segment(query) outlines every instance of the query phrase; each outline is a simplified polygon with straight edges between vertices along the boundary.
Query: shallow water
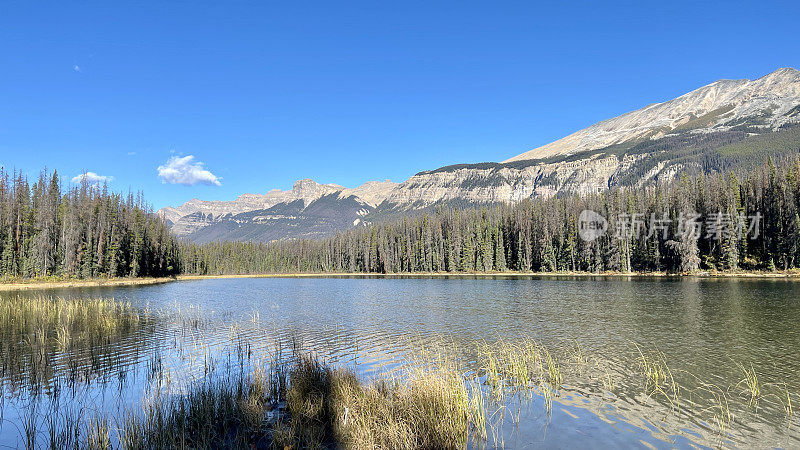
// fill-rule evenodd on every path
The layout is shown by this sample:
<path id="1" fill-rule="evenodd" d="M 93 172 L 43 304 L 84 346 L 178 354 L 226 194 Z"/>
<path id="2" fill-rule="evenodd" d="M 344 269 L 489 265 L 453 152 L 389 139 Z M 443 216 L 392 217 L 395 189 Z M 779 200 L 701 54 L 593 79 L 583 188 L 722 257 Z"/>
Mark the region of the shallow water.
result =
<path id="1" fill-rule="evenodd" d="M 164 318 L 148 328 L 91 352 L 91 359 L 59 354 L 53 372 L 54 380 L 36 398 L 25 380 L 31 377 L 8 370 L 2 372 L 3 418 L 0 424 L 0 445 L 15 447 L 22 445 L 20 429 L 32 402 L 60 397 L 60 407 L 103 411 L 112 415 L 141 401 L 161 373 L 169 373 L 166 384 L 185 386 L 211 372 L 225 374 L 238 352 L 266 358 L 281 348 L 299 346 L 333 363 L 354 367 L 366 378 L 403 366 L 414 351 L 442 344 L 457 348 L 468 368 L 477 344 L 534 339 L 551 348 L 580 348 L 590 358 L 605 361 L 613 372 L 626 373 L 639 364 L 638 348 L 658 349 L 678 380 L 689 389 L 713 385 L 743 407 L 730 407 L 733 421 L 721 431 L 712 421 L 716 413 L 695 394 L 697 405 L 683 405 L 676 411 L 665 400 L 646 396 L 639 385 L 619 376 L 611 393 L 592 385 L 567 380 L 549 413 L 541 406 L 541 397 L 514 401 L 496 433 L 507 448 L 626 446 L 800 446 L 800 431 L 781 398 L 800 393 L 800 283 L 788 280 L 593 277 L 397 278 L 266 278 L 187 281 L 140 287 L 90 288 L 17 293 L 5 292 L 0 295 L 114 298 L 157 311 Z M 756 407 L 748 407 L 740 381 L 744 378 L 742 366 L 756 369 L 765 394 Z"/>

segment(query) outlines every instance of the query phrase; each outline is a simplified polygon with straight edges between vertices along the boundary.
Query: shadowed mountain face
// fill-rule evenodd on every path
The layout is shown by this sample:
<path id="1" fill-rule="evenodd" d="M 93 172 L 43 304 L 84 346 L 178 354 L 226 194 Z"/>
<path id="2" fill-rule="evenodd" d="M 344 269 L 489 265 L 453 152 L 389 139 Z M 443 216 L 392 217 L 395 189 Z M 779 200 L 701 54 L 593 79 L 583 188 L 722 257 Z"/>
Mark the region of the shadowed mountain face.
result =
<path id="1" fill-rule="evenodd" d="M 231 240 L 265 242 L 301 237 L 308 238 L 321 237 L 359 224 L 364 216 L 374 211 L 373 207 L 354 196 L 339 198 L 337 193 L 322 196 L 305 207 L 302 199 L 279 204 L 267 209 L 250 211 L 238 214 L 229 214 L 214 220 L 210 220 L 189 235 L 193 242 L 204 243 L 222 240 Z"/>
<path id="2" fill-rule="evenodd" d="M 165 208 L 157 212 L 168 224 L 176 235 L 200 243 L 222 240 L 236 240 L 261 242 L 302 237 L 310 238 L 324 236 L 362 223 L 365 216 L 375 211 L 377 205 L 396 184 L 388 181 L 367 183 L 354 189 L 349 189 L 333 184 L 322 185 L 308 179 L 297 181 L 291 191 L 274 190 L 264 195 L 245 194 L 233 201 L 205 201 L 194 199 L 177 208 Z"/>
<path id="3" fill-rule="evenodd" d="M 267 241 L 321 236 L 390 216 L 428 209 L 437 205 L 485 205 L 566 194 L 595 192 L 614 186 L 639 186 L 649 183 L 671 181 L 681 174 L 743 172 L 763 163 L 769 157 L 777 161 L 796 156 L 800 150 L 800 71 L 785 67 L 756 80 L 721 80 L 669 101 L 652 105 L 594 125 L 554 142 L 498 163 L 462 164 L 418 173 L 402 183 L 370 182 L 353 189 L 331 184 L 322 185 L 309 180 L 298 181 L 291 191 L 272 190 L 266 194 L 246 194 L 230 202 L 192 200 L 176 208 L 168 207 L 157 212 L 172 228 L 174 234 L 196 242 L 223 240 Z"/>

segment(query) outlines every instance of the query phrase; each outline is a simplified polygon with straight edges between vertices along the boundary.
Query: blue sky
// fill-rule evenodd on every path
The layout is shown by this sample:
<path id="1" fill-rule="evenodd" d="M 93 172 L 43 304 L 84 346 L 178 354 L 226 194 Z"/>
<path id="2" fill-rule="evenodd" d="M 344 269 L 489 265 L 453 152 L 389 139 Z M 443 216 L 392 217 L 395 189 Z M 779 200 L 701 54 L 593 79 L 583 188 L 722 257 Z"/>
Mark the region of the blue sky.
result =
<path id="1" fill-rule="evenodd" d="M 597 2 L 542 5 L 531 2 L 315 2 L 237 1 L 41 2 L 4 0 L 0 12 L 0 165 L 35 175 L 42 167 L 57 168 L 66 181 L 86 170 L 108 178 L 115 191 L 142 190 L 156 208 L 194 198 L 231 200 L 240 194 L 290 188 L 294 180 L 304 178 L 351 187 L 372 179 L 401 181 L 419 171 L 457 163 L 499 161 L 554 140 L 593 123 L 656 102 L 666 100 L 721 78 L 756 78 L 782 66 L 800 67 L 799 2 L 720 3 L 675 1 L 655 6 L 641 2 L 602 4 Z"/>

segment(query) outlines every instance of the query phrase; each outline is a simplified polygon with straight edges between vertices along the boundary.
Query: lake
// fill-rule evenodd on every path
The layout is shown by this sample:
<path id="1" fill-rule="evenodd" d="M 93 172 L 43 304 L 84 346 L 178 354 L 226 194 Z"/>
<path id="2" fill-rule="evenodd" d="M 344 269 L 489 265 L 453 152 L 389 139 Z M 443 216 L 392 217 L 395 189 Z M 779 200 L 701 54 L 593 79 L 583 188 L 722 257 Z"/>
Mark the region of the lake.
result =
<path id="1" fill-rule="evenodd" d="M 790 401 L 800 402 L 800 286 L 800 282 L 782 279 L 603 277 L 375 277 L 341 278 L 259 278 L 194 280 L 139 287 L 93 288 L 0 293 L 4 297 L 115 298 L 159 319 L 103 345 L 54 353 L 45 374 L 33 374 L 35 356 L 3 356 L 0 446 L 23 447 L 23 425 L 38 404 L 58 402 L 58 407 L 114 415 L 140 404 L 154 389 L 178 392 L 210 373 L 224 378 L 234 368 L 237 354 L 247 353 L 248 360 L 271 357 L 293 348 L 316 354 L 331 364 L 352 367 L 366 380 L 414 364 L 413 355 L 423 349 L 442 347 L 454 349 L 465 370 L 480 373 L 476 348 L 532 339 L 549 348 L 576 355 L 608 373 L 609 384 L 603 387 L 586 380 L 566 377 L 550 411 L 544 411 L 538 398 L 512 400 L 514 412 L 498 421 L 494 442 L 509 448 L 550 447 L 644 446 L 662 448 L 678 446 L 800 447 L 800 434 Z M 644 389 L 637 375 L 644 355 L 654 356 L 668 366 L 681 388 L 681 405 Z M 747 371 L 757 374 L 761 395 L 754 402 L 746 388 Z"/>

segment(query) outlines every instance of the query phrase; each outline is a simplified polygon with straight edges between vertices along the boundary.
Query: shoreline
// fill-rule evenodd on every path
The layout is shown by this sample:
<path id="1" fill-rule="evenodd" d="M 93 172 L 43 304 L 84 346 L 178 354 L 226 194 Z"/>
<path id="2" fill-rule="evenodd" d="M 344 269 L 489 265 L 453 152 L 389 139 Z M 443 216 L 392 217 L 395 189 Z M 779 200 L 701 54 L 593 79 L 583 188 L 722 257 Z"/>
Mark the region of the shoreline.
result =
<path id="1" fill-rule="evenodd" d="M 266 278 L 510 278 L 578 278 L 590 278 L 594 277 L 613 278 L 732 278 L 759 279 L 800 279 L 800 271 L 780 272 L 716 272 L 701 271 L 693 273 L 637 272 L 605 272 L 599 273 L 577 272 L 430 272 L 396 273 L 321 272 L 313 273 L 283 273 L 249 274 L 205 275 L 179 275 L 176 281 L 185 281 L 209 279 Z"/>
<path id="2" fill-rule="evenodd" d="M 32 279 L 24 280 L 0 281 L 0 292 L 7 291 L 36 290 L 73 288 L 94 287 L 109 287 L 128 286 L 151 285 L 172 282 L 177 278 L 165 277 L 156 278 L 148 277 L 146 278 L 95 278 L 89 279 L 47 280 Z"/>
<path id="3" fill-rule="evenodd" d="M 0 292 L 9 291 L 102 287 L 139 286 L 161 284 L 179 281 L 193 281 L 211 279 L 280 278 L 384 278 L 388 279 L 411 278 L 475 278 L 498 279 L 531 278 L 680 278 L 727 279 L 781 279 L 800 280 L 800 272 L 703 272 L 675 274 L 660 272 L 634 272 L 630 273 L 612 272 L 595 273 L 579 272 L 455 272 L 377 273 L 357 273 L 353 272 L 341 273 L 283 273 L 208 275 L 179 275 L 175 277 L 145 278 L 103 278 L 58 280 L 56 281 L 39 279 L 0 281 Z"/>

